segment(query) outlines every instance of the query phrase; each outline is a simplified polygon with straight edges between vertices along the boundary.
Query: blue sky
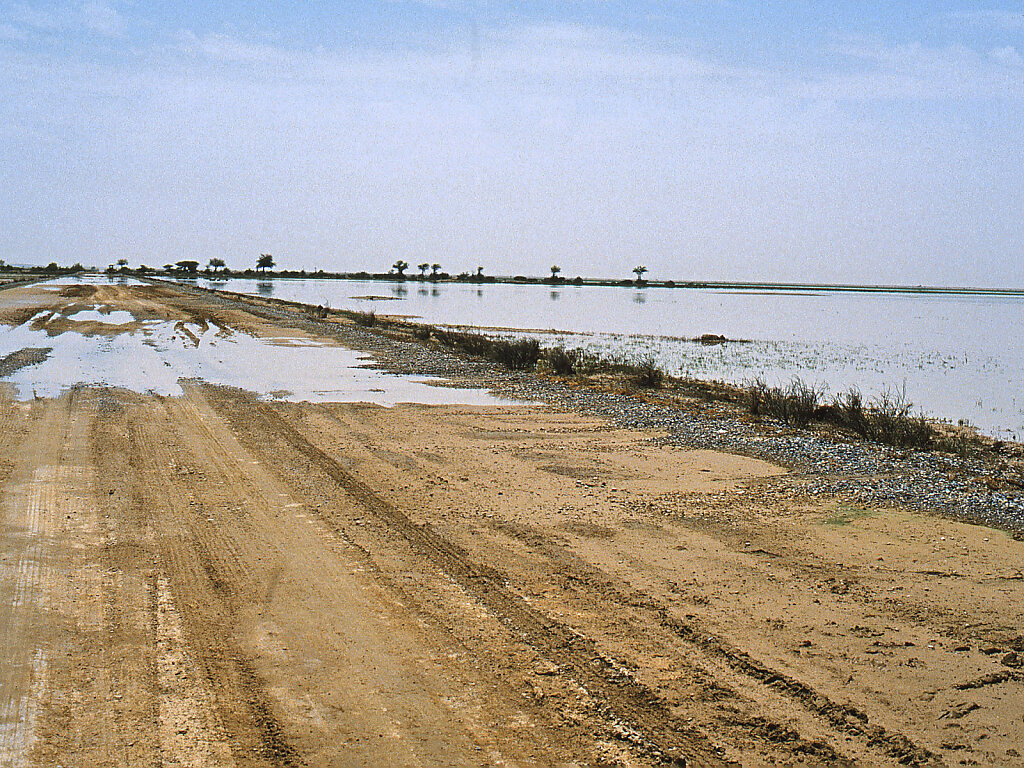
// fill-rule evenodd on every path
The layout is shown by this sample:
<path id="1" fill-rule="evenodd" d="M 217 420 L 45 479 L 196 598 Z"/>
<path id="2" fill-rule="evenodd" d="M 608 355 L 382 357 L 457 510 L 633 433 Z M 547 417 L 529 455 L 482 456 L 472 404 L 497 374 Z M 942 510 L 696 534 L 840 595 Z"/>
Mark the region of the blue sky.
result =
<path id="1" fill-rule="evenodd" d="M 104 266 L 121 258 L 152 265 L 218 256 L 239 269 L 269 251 L 283 268 L 385 269 L 396 260 L 440 262 L 446 270 L 544 274 L 553 263 L 566 275 L 629 276 L 633 265 L 646 264 L 651 279 L 819 280 L 845 282 L 1024 286 L 1024 4 L 686 1 L 527 3 L 449 1 L 293 4 L 97 2 L 0 2 L 0 258 L 12 263 L 74 262 Z"/>

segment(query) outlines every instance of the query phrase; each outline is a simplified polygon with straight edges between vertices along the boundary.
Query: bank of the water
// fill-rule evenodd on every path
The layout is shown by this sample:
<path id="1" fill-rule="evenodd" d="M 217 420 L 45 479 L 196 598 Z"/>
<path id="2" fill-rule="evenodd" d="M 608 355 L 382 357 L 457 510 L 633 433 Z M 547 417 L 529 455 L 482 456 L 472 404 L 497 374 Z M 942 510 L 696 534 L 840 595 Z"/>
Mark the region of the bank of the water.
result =
<path id="1" fill-rule="evenodd" d="M 301 325 L 338 339 L 344 345 L 371 355 L 386 369 L 395 373 L 452 379 L 466 386 L 487 388 L 503 398 L 537 401 L 606 419 L 619 426 L 652 431 L 658 442 L 683 447 L 738 453 L 785 465 L 793 470 L 793 492 L 811 497 L 837 497 L 853 503 L 891 504 L 1006 529 L 1024 536 L 1024 502 L 1019 485 L 1024 476 L 1018 458 L 969 457 L 895 449 L 870 443 L 837 440 L 827 434 L 779 428 L 771 423 L 741 418 L 734 406 L 694 401 L 685 406 L 600 388 L 573 386 L 539 375 L 508 371 L 496 365 L 390 334 L 385 330 L 314 318 L 307 306 L 221 294 L 217 297 L 230 305 L 240 301 L 268 319 Z"/>
<path id="2" fill-rule="evenodd" d="M 1014 440 L 1024 439 L 1024 339 L 1014 330 L 1024 325 L 1024 298 L 1009 292 L 962 289 L 963 293 L 936 293 L 937 289 L 909 288 L 903 293 L 843 290 L 762 290 L 763 284 L 670 291 L 658 289 L 597 286 L 270 279 L 198 281 L 201 286 L 340 309 L 399 316 L 433 325 L 540 333 L 544 344 L 578 347 L 596 355 L 630 358 L 652 355 L 669 374 L 741 384 L 757 377 L 778 385 L 797 377 L 838 394 L 856 386 L 868 398 L 896 388 L 927 414 L 955 422 L 963 419 L 990 436 Z M 750 343 L 703 346 L 690 340 L 710 332 Z"/>

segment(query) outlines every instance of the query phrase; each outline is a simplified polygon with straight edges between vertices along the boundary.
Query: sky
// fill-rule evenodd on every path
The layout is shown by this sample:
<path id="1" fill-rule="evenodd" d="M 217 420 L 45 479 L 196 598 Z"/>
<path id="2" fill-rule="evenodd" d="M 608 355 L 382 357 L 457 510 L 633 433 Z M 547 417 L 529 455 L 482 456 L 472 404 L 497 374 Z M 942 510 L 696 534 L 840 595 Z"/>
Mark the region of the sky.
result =
<path id="1" fill-rule="evenodd" d="M 254 266 L 260 253 L 271 253 L 280 268 L 385 271 L 396 261 L 440 263 L 451 274 L 483 267 L 486 275 L 543 274 L 558 264 L 563 276 L 628 277 L 643 264 L 648 278 L 1024 287 L 1024 3 L 689 0 L 533 2 L 434 0 L 299 4 L 291 2 L 0 2 L 0 258 L 10 263 L 161 264 L 222 257 L 232 269 Z"/>

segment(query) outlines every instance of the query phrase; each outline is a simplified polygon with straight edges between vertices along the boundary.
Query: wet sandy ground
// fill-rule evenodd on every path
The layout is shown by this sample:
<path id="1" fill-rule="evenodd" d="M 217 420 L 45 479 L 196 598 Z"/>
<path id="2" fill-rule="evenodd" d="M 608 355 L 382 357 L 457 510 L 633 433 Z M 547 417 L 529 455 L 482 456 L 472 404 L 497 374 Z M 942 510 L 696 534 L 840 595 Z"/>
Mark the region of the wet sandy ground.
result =
<path id="1" fill-rule="evenodd" d="M 774 765 L 1024 765 L 1023 544 L 998 531 L 889 507 L 858 506 L 796 494 L 783 469 L 754 459 L 656 445 L 657 436 L 546 406 L 305 403 L 191 377 L 171 393 L 91 384 L 36 397 L 8 382 L 0 396 L 0 765 Z M 204 345 L 201 324 L 268 342 L 284 339 L 299 352 L 335 345 L 308 332 L 169 288 L 128 285 L 64 291 L 21 286 L 0 292 L 0 319 L 12 329 L 40 322 L 51 343 L 45 362 L 24 354 L 7 365 L 7 382 L 59 360 L 61 334 L 107 340 L 144 331 L 144 322 L 181 323 Z"/>

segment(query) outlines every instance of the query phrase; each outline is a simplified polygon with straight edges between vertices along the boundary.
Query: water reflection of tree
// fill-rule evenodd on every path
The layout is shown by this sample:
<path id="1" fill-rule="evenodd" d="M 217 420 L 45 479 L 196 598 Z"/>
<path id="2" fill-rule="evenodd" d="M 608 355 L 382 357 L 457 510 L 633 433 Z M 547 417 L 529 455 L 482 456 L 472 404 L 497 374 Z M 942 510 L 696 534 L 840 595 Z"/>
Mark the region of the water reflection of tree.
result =
<path id="1" fill-rule="evenodd" d="M 267 280 L 257 282 L 257 291 L 260 295 L 267 296 L 273 295 L 274 289 L 273 281 Z"/>
<path id="2" fill-rule="evenodd" d="M 549 296 L 550 294 L 550 299 L 553 301 L 558 301 L 560 298 L 561 294 L 559 291 L 551 290 Z"/>
<path id="3" fill-rule="evenodd" d="M 408 292 L 407 288 L 403 285 L 396 285 L 392 287 L 392 291 L 395 296 L 402 298 L 406 296 Z"/>
<path id="4" fill-rule="evenodd" d="M 646 294 L 640 291 L 634 292 L 633 299 L 634 303 L 641 304 L 646 304 Z"/>

